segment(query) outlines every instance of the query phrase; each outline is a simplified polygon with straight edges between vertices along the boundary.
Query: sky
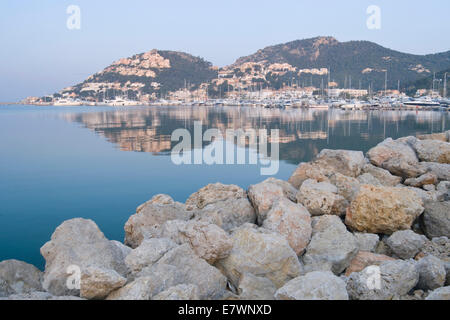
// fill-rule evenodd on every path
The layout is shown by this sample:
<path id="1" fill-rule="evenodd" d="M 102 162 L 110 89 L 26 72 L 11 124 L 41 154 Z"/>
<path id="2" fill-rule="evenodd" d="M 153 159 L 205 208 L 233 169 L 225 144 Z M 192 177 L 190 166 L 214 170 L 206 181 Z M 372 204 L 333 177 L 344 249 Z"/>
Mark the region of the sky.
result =
<path id="1" fill-rule="evenodd" d="M 76 84 L 121 58 L 153 49 L 184 51 L 202 57 L 218 66 L 222 66 L 233 63 L 237 58 L 251 54 L 264 47 L 294 40 L 322 36 L 332 36 L 341 41 L 368 40 L 398 51 L 416 54 L 428 54 L 450 50 L 448 14 L 450 10 L 450 0 L 420 0 L 331 0 L 309 1 L 299 0 L 239 0 L 213 1 L 202 0 L 176 1 L 130 0 L 124 1 L 108 0 L 1 0 L 0 5 L 0 102 L 17 101 L 28 96 L 40 96 L 54 93 L 65 87 Z M 373 4 L 380 8 L 381 29 L 369 29 L 367 8 Z M 66 13 L 69 5 L 77 5 L 80 9 L 80 29 L 67 29 L 67 21 L 71 14 Z"/>

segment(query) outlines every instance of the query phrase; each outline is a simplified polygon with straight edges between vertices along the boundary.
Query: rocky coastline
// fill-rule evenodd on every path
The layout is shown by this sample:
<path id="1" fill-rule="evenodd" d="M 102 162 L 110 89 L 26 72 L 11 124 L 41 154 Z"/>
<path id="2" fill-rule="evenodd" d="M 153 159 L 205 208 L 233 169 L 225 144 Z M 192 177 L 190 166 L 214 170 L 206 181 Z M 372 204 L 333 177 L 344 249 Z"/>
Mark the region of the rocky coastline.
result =
<path id="1" fill-rule="evenodd" d="M 46 263 L 44 272 L 24 262 L 13 260 L 0 261 L 0 300 L 76 300 L 80 299 L 135 300 L 423 300 L 450 300 L 450 130 L 445 133 L 385 140 L 367 152 L 323 149 L 310 163 L 300 163 L 288 181 L 270 178 L 245 190 L 235 185 L 211 184 L 192 194 L 185 203 L 176 202 L 168 195 L 157 195 L 139 207 L 126 223 L 124 243 L 108 240 L 93 221 L 79 218 L 68 220 L 57 227 L 50 240 L 40 248 Z"/>

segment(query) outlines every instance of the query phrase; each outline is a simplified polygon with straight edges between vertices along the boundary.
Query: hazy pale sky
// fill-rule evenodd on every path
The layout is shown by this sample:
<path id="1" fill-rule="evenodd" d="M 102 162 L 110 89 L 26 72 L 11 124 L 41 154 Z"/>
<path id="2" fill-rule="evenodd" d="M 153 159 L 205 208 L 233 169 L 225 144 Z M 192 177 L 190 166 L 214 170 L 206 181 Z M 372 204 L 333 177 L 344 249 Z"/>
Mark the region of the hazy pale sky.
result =
<path id="1" fill-rule="evenodd" d="M 117 59 L 156 48 L 160 49 L 184 51 L 204 58 L 216 65 L 222 66 L 234 62 L 238 57 L 250 54 L 263 47 L 299 39 L 321 36 L 335 36 L 339 41 L 368 40 L 395 50 L 417 54 L 427 54 L 450 50 L 448 15 L 450 11 L 450 1 L 446 0 L 377 0 L 323 0 L 319 1 L 287 0 L 233 0 L 221 1 L 203 0 L 175 1 L 129 0 L 125 1 L 103 0 L 1 0 L 0 5 L 0 101 L 15 101 L 31 95 L 40 96 L 53 93 L 67 86 L 80 82 L 92 74 L 101 70 Z M 68 5 L 78 5 L 81 10 L 81 30 L 69 30 L 65 24 L 69 16 L 66 12 Z M 366 25 L 368 17 L 366 10 L 372 4 L 381 8 L 381 30 L 369 30 Z"/>

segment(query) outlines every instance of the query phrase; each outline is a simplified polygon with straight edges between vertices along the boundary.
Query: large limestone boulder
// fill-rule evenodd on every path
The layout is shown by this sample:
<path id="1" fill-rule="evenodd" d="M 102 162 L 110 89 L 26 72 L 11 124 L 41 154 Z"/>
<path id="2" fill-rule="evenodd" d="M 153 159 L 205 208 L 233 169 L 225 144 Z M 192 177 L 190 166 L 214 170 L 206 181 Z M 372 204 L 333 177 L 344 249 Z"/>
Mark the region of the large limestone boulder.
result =
<path id="1" fill-rule="evenodd" d="M 363 232 L 391 234 L 396 231 L 401 230 L 410 229 L 413 222 L 424 210 L 422 200 L 418 197 L 416 193 L 406 188 L 378 187 L 370 185 L 362 185 L 359 193 L 355 200 L 348 207 L 345 221 L 347 225 L 357 231 Z"/>
<path id="2" fill-rule="evenodd" d="M 251 185 L 248 190 L 248 196 L 252 204 L 256 211 L 257 217 L 257 222 L 260 226 L 265 219 L 267 214 L 272 207 L 273 203 L 277 200 L 286 196 L 284 193 L 283 188 L 276 184 L 268 182 L 262 182 L 262 183 Z"/>
<path id="3" fill-rule="evenodd" d="M 41 249 L 41 253 L 46 261 L 43 283 L 43 288 L 47 291 L 54 295 L 79 295 L 79 289 L 69 289 L 67 283 L 69 278 L 80 276 L 85 271 L 87 267 L 96 267 L 106 272 L 113 271 L 122 276 L 126 275 L 127 269 L 124 260 L 123 253 L 115 244 L 108 240 L 93 221 L 78 218 L 66 221 L 57 227 L 50 240 Z M 80 274 L 77 276 L 77 269 Z"/>
<path id="4" fill-rule="evenodd" d="M 395 255 L 402 259 L 411 259 L 415 257 L 420 251 L 425 244 L 427 240 L 425 236 L 417 234 L 411 230 L 404 230 L 395 232 L 389 237 L 385 241 L 386 243 Z"/>
<path id="5" fill-rule="evenodd" d="M 329 177 L 330 183 L 337 187 L 337 193 L 343 197 L 350 202 L 355 198 L 359 191 L 360 187 L 360 183 L 358 180 L 361 176 L 358 177 L 358 179 L 346 176 L 339 173 L 334 173 Z"/>
<path id="6" fill-rule="evenodd" d="M 91 266 L 84 269 L 81 274 L 81 282 L 80 297 L 87 299 L 104 299 L 113 291 L 124 286 L 128 280 L 116 272 L 116 271 L 109 269 L 106 270 L 96 267 Z"/>
<path id="7" fill-rule="evenodd" d="M 221 298 L 225 292 L 227 281 L 226 277 L 216 268 L 207 263 L 205 260 L 198 257 L 188 244 L 184 244 L 169 251 L 152 266 L 144 268 L 137 276 L 149 277 L 152 279 L 151 284 L 151 297 L 152 297 L 174 286 L 181 284 L 189 284 L 196 285 L 199 290 L 198 295 L 201 300 L 211 299 L 214 300 Z"/>
<path id="8" fill-rule="evenodd" d="M 188 220 L 194 215 L 193 211 L 187 211 L 185 205 L 174 201 L 168 195 L 157 195 L 151 200 L 142 205 L 137 209 L 137 213 L 131 216 L 125 224 L 125 244 L 133 248 L 138 247 L 144 239 L 155 237 L 156 236 L 161 225 L 170 220 Z"/>
<path id="9" fill-rule="evenodd" d="M 348 202 L 345 198 L 338 194 L 338 190 L 337 187 L 327 182 L 319 182 L 311 179 L 304 181 L 297 194 L 297 201 L 305 206 L 313 216 L 326 215 L 344 215 Z"/>
<path id="10" fill-rule="evenodd" d="M 366 164 L 363 152 L 358 151 L 340 150 L 335 150 L 323 149 L 317 156 L 314 163 L 322 167 L 327 168 L 329 172 L 338 173 L 347 176 L 355 178 L 361 174 L 362 167 Z"/>
<path id="11" fill-rule="evenodd" d="M 389 171 L 393 174 L 405 178 L 410 178 L 417 177 L 424 172 L 418 167 L 419 161 L 414 150 L 406 139 L 393 140 L 389 138 L 387 139 L 368 151 L 367 155 L 371 163 L 376 166 L 383 168 Z"/>
<path id="12" fill-rule="evenodd" d="M 418 156 L 421 161 L 441 163 L 450 164 L 450 143 L 442 141 L 436 140 L 417 140 L 414 147 Z"/>
<path id="13" fill-rule="evenodd" d="M 163 301 L 170 300 L 199 300 L 199 291 L 198 286 L 191 284 L 179 284 L 181 285 L 174 286 L 160 293 L 152 298 L 152 300 L 165 300 Z"/>
<path id="14" fill-rule="evenodd" d="M 199 257 L 205 259 L 208 263 L 212 264 L 219 259 L 227 257 L 230 252 L 233 245 L 233 242 L 230 237 L 225 231 L 214 224 L 210 224 L 206 222 L 194 221 L 170 220 L 163 225 L 160 230 L 159 236 L 163 238 L 169 238 L 179 245 L 187 243 Z"/>
<path id="15" fill-rule="evenodd" d="M 351 273 L 347 280 L 347 290 L 351 300 L 390 300 L 404 296 L 415 287 L 419 280 L 419 274 L 413 262 L 412 261 L 396 260 L 383 262 L 380 266 L 370 266 L 359 272 L 355 272 Z"/>
<path id="16" fill-rule="evenodd" d="M 298 256 L 303 253 L 310 240 L 312 231 L 311 222 L 311 217 L 309 212 L 303 205 L 295 203 L 286 198 L 281 198 L 274 203 L 271 210 L 267 213 L 267 217 L 263 223 L 263 228 L 277 232 L 286 238 L 289 244 Z"/>
<path id="17" fill-rule="evenodd" d="M 237 290 L 240 300 L 274 300 L 274 296 L 277 289 L 273 283 L 268 279 L 264 277 L 259 277 L 254 275 L 250 273 L 246 273 L 241 276 Z"/>
<path id="18" fill-rule="evenodd" d="M 26 294 L 35 291 L 43 291 L 42 284 L 41 284 L 43 275 L 42 272 L 32 265 L 18 260 L 7 260 L 0 262 L 0 297 L 6 297 L 15 294 Z"/>
<path id="19" fill-rule="evenodd" d="M 375 178 L 383 185 L 385 186 L 392 187 L 396 186 L 402 182 L 402 178 L 391 174 L 390 172 L 382 168 L 377 167 L 369 163 L 368 163 L 363 166 L 362 171 L 363 174 L 369 174 Z"/>
<path id="20" fill-rule="evenodd" d="M 265 183 L 271 183 L 277 185 L 281 187 L 286 198 L 294 202 L 296 202 L 296 196 L 298 189 L 299 188 L 295 188 L 292 184 L 287 181 L 282 180 L 271 177 L 262 182 Z"/>
<path id="21" fill-rule="evenodd" d="M 450 237 L 450 200 L 445 202 L 429 202 L 425 204 L 425 210 L 421 220 L 424 232 L 430 238 L 440 237 L 444 236 L 446 237 Z"/>
<path id="22" fill-rule="evenodd" d="M 202 209 L 211 204 L 222 201 L 230 199 L 239 199 L 246 198 L 246 193 L 243 189 L 238 186 L 234 185 L 226 185 L 219 183 L 210 184 L 202 188 L 193 194 L 187 199 L 185 203 L 188 210 Z"/>
<path id="23" fill-rule="evenodd" d="M 134 276 L 140 272 L 146 267 L 151 266 L 159 260 L 163 256 L 169 251 L 178 246 L 173 240 L 164 238 L 151 238 L 143 241 L 140 246 L 134 249 L 129 253 L 125 259 L 125 262 L 132 276 Z"/>
<path id="24" fill-rule="evenodd" d="M 437 258 L 431 255 L 428 255 L 418 261 L 416 264 L 417 271 L 419 272 L 419 281 L 417 285 L 418 288 L 424 290 L 433 290 L 438 288 L 444 286 L 446 279 L 446 271 L 444 262 Z"/>
<path id="25" fill-rule="evenodd" d="M 312 163 L 300 163 L 299 165 L 291 176 L 288 181 L 292 186 L 298 190 L 300 188 L 304 181 L 311 179 L 315 180 L 319 182 L 328 181 L 327 175 L 331 174 L 332 172 L 319 166 L 319 165 Z"/>
<path id="26" fill-rule="evenodd" d="M 337 275 L 341 274 L 350 264 L 351 260 L 355 257 L 359 249 L 358 243 L 356 239 L 346 228 L 338 216 L 322 216 L 314 219 L 313 224 L 313 234 L 310 242 L 302 259 L 305 266 L 305 271 L 331 271 Z"/>
<path id="27" fill-rule="evenodd" d="M 435 290 L 433 291 L 427 296 L 426 300 L 450 300 L 450 286 L 446 286 Z"/>
<path id="28" fill-rule="evenodd" d="M 255 210 L 246 196 L 245 198 L 231 198 L 208 204 L 202 209 L 195 212 L 194 216 L 194 220 L 200 221 L 204 221 L 215 224 L 224 230 L 228 232 L 246 223 L 256 223 L 256 215 Z"/>
<path id="29" fill-rule="evenodd" d="M 275 296 L 277 300 L 348 300 L 348 296 L 345 282 L 340 278 L 334 275 L 333 273 L 324 271 L 315 271 L 291 280 L 276 292 Z"/>
<path id="30" fill-rule="evenodd" d="M 238 287 L 241 276 L 246 273 L 251 273 L 256 276 L 265 277 L 272 281 L 277 288 L 282 286 L 286 282 L 300 275 L 301 267 L 296 254 L 290 246 L 285 237 L 271 231 L 262 228 L 258 228 L 248 225 L 244 225 L 232 233 L 233 245 L 233 249 L 228 257 L 217 262 L 216 265 L 227 277 L 234 287 Z"/>
<path id="31" fill-rule="evenodd" d="M 354 272 L 359 272 L 365 269 L 366 267 L 375 265 L 378 266 L 382 263 L 386 261 L 391 261 L 396 260 L 388 256 L 364 251 L 359 251 L 357 255 L 351 261 L 349 266 L 346 270 L 345 275 L 348 276 Z"/>

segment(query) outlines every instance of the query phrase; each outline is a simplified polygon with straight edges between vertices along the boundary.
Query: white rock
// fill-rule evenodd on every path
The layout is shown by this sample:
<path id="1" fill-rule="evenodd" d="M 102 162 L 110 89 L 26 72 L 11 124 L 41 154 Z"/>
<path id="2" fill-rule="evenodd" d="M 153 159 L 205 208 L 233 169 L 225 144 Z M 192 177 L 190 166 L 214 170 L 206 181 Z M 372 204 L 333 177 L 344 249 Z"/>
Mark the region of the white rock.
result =
<path id="1" fill-rule="evenodd" d="M 337 275 L 341 274 L 350 264 L 352 260 L 356 255 L 359 249 L 358 243 L 356 239 L 346 228 L 338 216 L 321 216 L 313 220 L 313 232 L 311 240 L 302 259 L 305 266 L 305 271 L 331 271 Z"/>
<path id="2" fill-rule="evenodd" d="M 298 256 L 303 253 L 310 240 L 312 231 L 311 222 L 311 217 L 309 212 L 303 205 L 295 203 L 286 198 L 278 199 L 273 205 L 272 208 L 268 213 L 266 218 L 263 223 L 264 228 L 277 232 L 282 235 L 288 240 L 289 244 Z"/>
<path id="3" fill-rule="evenodd" d="M 348 300 L 348 296 L 345 282 L 341 279 L 330 272 L 315 271 L 291 280 L 276 292 L 275 296 L 277 300 Z"/>
<path id="4" fill-rule="evenodd" d="M 161 228 L 159 236 L 165 238 L 169 238 L 179 245 L 187 243 L 199 257 L 204 259 L 211 264 L 218 260 L 227 257 L 231 250 L 233 243 L 229 235 L 225 231 L 214 224 L 210 224 L 206 222 L 196 221 L 171 220 L 166 222 Z"/>
<path id="5" fill-rule="evenodd" d="M 271 231 L 262 228 L 258 229 L 245 225 L 232 233 L 233 244 L 233 248 L 230 254 L 227 258 L 218 261 L 216 265 L 227 277 L 234 287 L 238 287 L 241 276 L 246 273 L 251 273 L 257 276 L 265 277 L 271 280 L 276 287 L 280 287 L 286 282 L 296 277 L 300 274 L 301 269 L 297 256 L 284 237 Z"/>
<path id="6" fill-rule="evenodd" d="M 338 194 L 338 189 L 333 185 L 327 182 L 318 182 L 312 179 L 304 181 L 297 194 L 297 201 L 306 207 L 312 216 L 325 215 L 340 215 L 345 214 L 346 207 L 348 206 L 348 202 L 345 198 Z"/>
<path id="7" fill-rule="evenodd" d="M 67 287 L 67 282 L 71 276 L 76 277 L 77 271 L 81 275 L 87 267 L 96 267 L 106 271 L 111 270 L 117 272 L 120 276 L 125 276 L 127 272 L 127 268 L 124 262 L 123 253 L 115 244 L 108 240 L 93 221 L 79 218 L 66 221 L 57 227 L 50 240 L 41 249 L 41 253 L 46 261 L 43 284 L 43 288 L 54 295 L 79 295 L 79 290 Z"/>
<path id="8" fill-rule="evenodd" d="M 347 289 L 350 299 L 355 300 L 391 300 L 405 295 L 415 287 L 419 279 L 419 275 L 413 261 L 394 260 L 382 263 L 379 267 L 374 266 L 370 266 L 359 272 L 354 272 L 347 278 Z"/>
<path id="9" fill-rule="evenodd" d="M 0 297 L 6 297 L 15 294 L 26 294 L 35 291 L 43 291 L 41 281 L 42 283 L 42 272 L 32 265 L 16 260 L 6 260 L 1 262 L 0 263 Z"/>

